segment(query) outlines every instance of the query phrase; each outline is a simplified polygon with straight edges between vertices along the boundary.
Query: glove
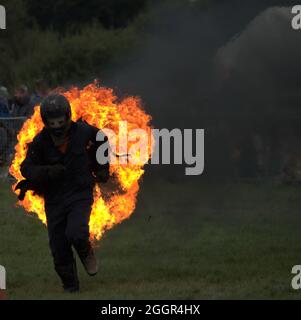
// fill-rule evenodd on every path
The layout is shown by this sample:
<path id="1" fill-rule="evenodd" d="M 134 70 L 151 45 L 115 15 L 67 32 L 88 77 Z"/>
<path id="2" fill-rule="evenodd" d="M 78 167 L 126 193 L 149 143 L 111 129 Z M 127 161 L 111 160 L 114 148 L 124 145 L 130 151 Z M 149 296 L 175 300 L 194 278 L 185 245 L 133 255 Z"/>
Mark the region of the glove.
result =
<path id="1" fill-rule="evenodd" d="M 64 166 L 60 164 L 56 164 L 56 165 L 49 166 L 47 171 L 48 175 L 48 178 L 53 181 L 53 180 L 57 180 L 65 173 L 66 169 Z"/>
<path id="2" fill-rule="evenodd" d="M 15 190 L 15 191 L 20 190 L 20 192 L 18 196 L 18 199 L 21 201 L 23 201 L 25 197 L 27 191 L 32 190 L 36 192 L 38 192 L 38 188 L 31 182 L 27 180 L 22 180 L 16 185 Z"/>
<path id="3" fill-rule="evenodd" d="M 21 181 L 16 185 L 15 190 L 15 191 L 20 190 L 20 192 L 18 196 L 18 199 L 21 201 L 23 201 L 25 197 L 26 192 L 29 190 L 28 187 L 28 182 L 27 180 L 23 180 Z"/>

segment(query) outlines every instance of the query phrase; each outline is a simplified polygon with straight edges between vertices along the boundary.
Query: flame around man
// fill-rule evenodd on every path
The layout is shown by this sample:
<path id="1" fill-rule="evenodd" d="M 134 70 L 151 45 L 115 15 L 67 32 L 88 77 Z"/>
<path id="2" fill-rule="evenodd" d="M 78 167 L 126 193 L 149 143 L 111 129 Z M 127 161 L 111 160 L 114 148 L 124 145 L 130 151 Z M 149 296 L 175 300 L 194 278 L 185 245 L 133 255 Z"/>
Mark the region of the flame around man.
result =
<path id="1" fill-rule="evenodd" d="M 100 87 L 96 84 L 91 84 L 82 89 L 74 87 L 68 91 L 64 92 L 59 92 L 69 100 L 72 111 L 72 120 L 76 121 L 80 119 L 100 129 L 105 128 L 116 133 L 114 144 L 120 146 L 118 153 L 128 153 L 135 144 L 134 139 L 128 139 L 126 149 L 120 139 L 124 139 L 121 131 L 120 122 L 127 123 L 127 129 L 131 132 L 136 129 L 141 129 L 148 133 L 149 137 L 148 141 L 151 141 L 151 130 L 150 123 L 151 117 L 145 113 L 141 105 L 140 99 L 136 97 L 127 97 L 119 102 L 112 89 Z M 135 208 L 137 195 L 139 190 L 139 181 L 144 172 L 143 167 L 148 158 L 150 158 L 152 153 L 152 145 L 148 142 L 146 149 L 148 154 L 144 157 L 144 161 L 117 161 L 110 166 L 110 174 L 116 178 L 117 188 L 107 193 L 96 186 L 94 192 L 94 201 L 91 212 L 89 225 L 90 229 L 90 238 L 99 240 L 105 231 L 111 228 L 115 225 L 130 217 Z M 27 150 L 27 146 L 33 139 L 44 127 L 42 119 L 40 115 L 40 107 L 37 106 L 32 117 L 26 121 L 18 135 L 18 142 L 15 148 L 16 151 L 14 160 L 10 168 L 10 172 L 19 183 L 23 178 L 20 170 L 20 166 L 26 156 Z M 23 201 L 18 203 L 27 211 L 35 213 L 42 222 L 46 224 L 46 219 L 44 207 L 44 199 L 30 191 L 26 195 Z"/>

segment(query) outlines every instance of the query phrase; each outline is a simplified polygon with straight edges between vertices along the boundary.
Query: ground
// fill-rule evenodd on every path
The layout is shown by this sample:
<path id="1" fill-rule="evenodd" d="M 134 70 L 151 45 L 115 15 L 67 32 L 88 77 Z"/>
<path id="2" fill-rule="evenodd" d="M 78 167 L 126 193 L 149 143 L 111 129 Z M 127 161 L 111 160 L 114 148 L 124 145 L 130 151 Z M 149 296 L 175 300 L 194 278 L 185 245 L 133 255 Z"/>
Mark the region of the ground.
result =
<path id="1" fill-rule="evenodd" d="M 100 261 L 100 273 L 94 278 L 88 277 L 80 265 L 81 293 L 70 295 L 63 293 L 58 279 L 54 271 L 48 247 L 46 228 L 34 217 L 27 216 L 22 209 L 14 207 L 16 200 L 7 184 L 0 184 L 0 264 L 5 266 L 7 271 L 7 295 L 9 299 L 206 299 L 274 299 L 301 298 L 301 291 L 294 291 L 291 287 L 292 276 L 291 271 L 293 265 L 301 264 L 301 200 L 299 187 L 278 186 L 268 183 L 263 184 L 184 182 L 180 184 L 159 179 L 155 181 L 144 181 L 136 209 L 131 218 L 108 232 L 98 244 L 97 255 Z"/>

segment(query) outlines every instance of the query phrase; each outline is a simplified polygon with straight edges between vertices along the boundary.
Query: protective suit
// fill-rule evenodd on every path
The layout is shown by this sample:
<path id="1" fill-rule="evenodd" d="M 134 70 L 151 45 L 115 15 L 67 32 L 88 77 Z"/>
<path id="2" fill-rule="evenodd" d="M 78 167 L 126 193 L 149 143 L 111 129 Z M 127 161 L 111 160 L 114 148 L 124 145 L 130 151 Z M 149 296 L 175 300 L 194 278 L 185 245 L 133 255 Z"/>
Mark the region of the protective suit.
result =
<path id="1" fill-rule="evenodd" d="M 50 247 L 54 262 L 55 269 L 63 282 L 63 286 L 66 291 L 77 291 L 79 287 L 75 261 L 72 248 L 77 252 L 88 274 L 93 275 L 97 272 L 94 254 L 89 239 L 89 220 L 93 198 L 93 189 L 96 182 L 106 182 L 109 177 L 109 163 L 99 166 L 96 161 L 96 151 L 101 143 L 108 143 L 105 136 L 102 142 L 96 142 L 96 136 L 98 129 L 84 122 L 67 122 L 66 128 L 56 128 L 51 131 L 43 114 L 42 105 L 41 110 L 42 117 L 45 122 L 45 128 L 37 135 L 29 146 L 26 157 L 21 166 L 21 172 L 25 179 L 16 187 L 21 190 L 19 197 L 23 200 L 26 190 L 33 190 L 44 197 Z M 54 138 L 59 136 L 60 130 L 65 134 L 59 145 Z M 62 111 L 70 121 L 71 114 L 68 108 Z"/>

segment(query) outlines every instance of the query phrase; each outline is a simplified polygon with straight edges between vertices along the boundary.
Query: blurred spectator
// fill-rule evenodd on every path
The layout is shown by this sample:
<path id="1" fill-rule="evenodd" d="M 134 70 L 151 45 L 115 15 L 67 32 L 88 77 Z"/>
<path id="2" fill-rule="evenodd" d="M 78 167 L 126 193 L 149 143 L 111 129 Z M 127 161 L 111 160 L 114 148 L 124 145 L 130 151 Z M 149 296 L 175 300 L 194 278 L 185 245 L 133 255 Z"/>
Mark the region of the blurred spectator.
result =
<path id="1" fill-rule="evenodd" d="M 0 89 L 0 118 L 3 117 L 8 117 L 10 114 L 8 104 L 8 92 L 6 87 L 1 86 Z"/>
<path id="2" fill-rule="evenodd" d="M 31 100 L 34 106 L 39 105 L 44 98 L 48 95 L 49 90 L 47 82 L 45 79 L 37 79 L 35 83 L 35 92 L 32 96 Z"/>
<path id="3" fill-rule="evenodd" d="M 0 166 L 4 165 L 7 159 L 8 141 L 8 131 L 4 124 L 0 121 Z M 1 86 L 0 89 L 0 117 L 4 118 L 9 117 L 8 98 L 8 92 L 6 88 Z"/>
<path id="4" fill-rule="evenodd" d="M 34 105 L 31 100 L 30 97 L 29 91 L 26 85 L 22 85 L 15 89 L 14 96 L 14 100 L 12 104 L 11 116 L 16 117 L 26 117 L 26 118 L 30 117 L 33 113 L 34 109 Z"/>
<path id="5" fill-rule="evenodd" d="M 9 139 L 8 138 L 8 131 L 4 124 L 0 122 L 0 166 L 2 166 L 6 163 L 7 159 L 8 143 Z"/>

